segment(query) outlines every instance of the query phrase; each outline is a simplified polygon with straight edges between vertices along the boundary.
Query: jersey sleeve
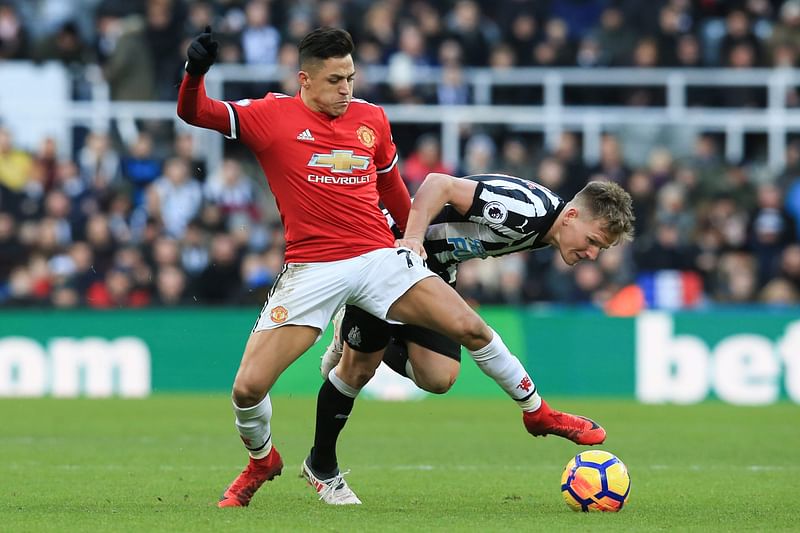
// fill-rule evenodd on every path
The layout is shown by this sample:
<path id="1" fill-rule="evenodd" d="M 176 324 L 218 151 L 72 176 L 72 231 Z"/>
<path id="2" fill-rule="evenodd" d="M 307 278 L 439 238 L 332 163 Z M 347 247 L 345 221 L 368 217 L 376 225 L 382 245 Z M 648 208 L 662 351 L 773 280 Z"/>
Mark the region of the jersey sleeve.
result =
<path id="1" fill-rule="evenodd" d="M 563 206 L 563 201 L 555 195 L 532 184 L 526 184 L 516 181 L 509 181 L 505 186 L 479 181 L 474 194 L 473 201 L 465 216 L 468 220 L 497 229 L 503 227 L 519 234 L 539 234 L 551 226 L 556 216 Z"/>
<path id="2" fill-rule="evenodd" d="M 271 119 L 268 111 L 270 107 L 268 98 L 233 102 L 222 101 L 211 98 L 206 94 L 203 76 L 192 76 L 185 74 L 179 90 L 177 110 L 177 115 L 189 124 L 217 131 L 227 138 L 240 140 L 256 152 L 268 146 Z"/>
<path id="3" fill-rule="evenodd" d="M 392 139 L 389 123 L 384 111 L 380 109 L 382 121 L 379 142 L 376 146 L 375 160 L 377 179 L 377 187 L 381 201 L 392 216 L 397 226 L 401 231 L 405 231 L 411 204 L 410 195 L 403 181 L 398 168 L 398 156 L 395 144 Z"/>
<path id="4" fill-rule="evenodd" d="M 392 136 L 389 122 L 384 110 L 379 108 L 381 118 L 379 143 L 376 147 L 376 151 L 374 157 L 376 167 L 376 171 L 379 176 L 388 173 L 397 167 L 398 159 L 398 154 Z"/>

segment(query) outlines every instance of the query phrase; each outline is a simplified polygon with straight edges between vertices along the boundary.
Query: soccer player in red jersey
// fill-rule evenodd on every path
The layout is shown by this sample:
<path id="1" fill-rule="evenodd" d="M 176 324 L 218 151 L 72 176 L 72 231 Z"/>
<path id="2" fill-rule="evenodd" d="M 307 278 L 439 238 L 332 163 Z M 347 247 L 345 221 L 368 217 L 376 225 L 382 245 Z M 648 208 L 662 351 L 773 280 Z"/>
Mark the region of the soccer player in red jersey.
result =
<path id="1" fill-rule="evenodd" d="M 411 200 L 396 168 L 397 156 L 386 115 L 380 107 L 353 98 L 353 43 L 347 31 L 331 28 L 316 29 L 299 42 L 299 92 L 294 96 L 272 93 L 258 99 L 223 102 L 207 97 L 202 79 L 215 60 L 218 46 L 208 28 L 189 45 L 186 72 L 180 87 L 177 114 L 188 123 L 215 130 L 248 146 L 260 163 L 280 211 L 286 238 L 286 263 L 272 289 L 247 342 L 233 386 L 232 398 L 237 428 L 251 458 L 248 465 L 222 494 L 219 507 L 245 507 L 262 484 L 280 474 L 284 463 L 272 443 L 270 424 L 272 413 L 269 391 L 282 372 L 317 341 L 337 309 L 346 302 L 382 319 L 428 327 L 456 341 L 481 358 L 512 362 L 521 382 L 530 378 L 502 341 L 448 284 L 425 267 L 417 246 L 397 247 L 378 203 L 382 201 L 401 228 L 405 227 Z M 318 476 L 303 463 L 303 474 L 326 502 L 344 504 L 361 503 L 337 471 L 330 477 Z M 332 375 L 330 386 L 346 391 L 348 385 Z M 525 402 L 541 402 L 535 391 Z"/>

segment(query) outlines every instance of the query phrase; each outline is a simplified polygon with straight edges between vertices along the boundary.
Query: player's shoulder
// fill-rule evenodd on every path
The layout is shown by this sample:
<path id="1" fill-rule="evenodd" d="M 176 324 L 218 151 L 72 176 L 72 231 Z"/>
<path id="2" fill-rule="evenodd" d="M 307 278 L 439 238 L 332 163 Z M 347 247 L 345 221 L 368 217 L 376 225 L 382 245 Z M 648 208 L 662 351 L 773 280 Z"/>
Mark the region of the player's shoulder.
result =
<path id="1" fill-rule="evenodd" d="M 357 98 L 351 98 L 351 105 L 361 106 L 365 106 L 368 108 L 373 108 L 380 111 L 381 107 L 378 105 L 363 99 Z"/>
<path id="2" fill-rule="evenodd" d="M 485 173 L 465 176 L 464 179 L 466 179 L 479 182 L 489 186 L 501 186 L 504 184 L 511 184 L 519 186 L 534 188 L 538 186 L 538 184 L 524 178 L 498 173 Z"/>
<path id="3" fill-rule="evenodd" d="M 362 99 L 354 98 L 351 101 L 349 110 L 353 116 L 358 118 L 371 117 L 376 119 L 383 120 L 385 116 L 385 113 L 382 107 L 378 105 Z"/>
<path id="4" fill-rule="evenodd" d="M 480 174 L 464 177 L 479 182 L 479 190 L 487 190 L 502 194 L 508 194 L 530 199 L 537 197 L 555 206 L 564 203 L 563 199 L 557 194 L 545 186 L 526 178 L 502 174 Z M 500 191 L 508 191 L 503 193 Z"/>
<path id="5" fill-rule="evenodd" d="M 265 95 L 264 99 L 271 100 L 285 104 L 294 101 L 295 99 L 293 96 L 282 93 L 276 92 L 270 92 Z"/>
<path id="6" fill-rule="evenodd" d="M 230 102 L 239 107 L 245 108 L 248 107 L 257 107 L 267 105 L 286 105 L 293 101 L 294 97 L 281 93 L 276 93 L 270 92 L 260 98 L 246 98 Z"/>

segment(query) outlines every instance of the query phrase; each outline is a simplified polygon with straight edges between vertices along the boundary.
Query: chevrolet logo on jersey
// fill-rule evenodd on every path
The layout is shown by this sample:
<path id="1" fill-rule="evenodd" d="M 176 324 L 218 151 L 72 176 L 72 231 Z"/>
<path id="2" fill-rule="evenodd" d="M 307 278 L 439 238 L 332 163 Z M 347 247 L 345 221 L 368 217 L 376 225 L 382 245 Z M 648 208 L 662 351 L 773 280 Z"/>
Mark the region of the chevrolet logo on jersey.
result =
<path id="1" fill-rule="evenodd" d="M 313 154 L 307 166 L 329 168 L 334 172 L 350 173 L 354 170 L 367 170 L 371 159 L 367 156 L 362 156 L 354 155 L 353 150 L 332 150 L 330 154 Z"/>

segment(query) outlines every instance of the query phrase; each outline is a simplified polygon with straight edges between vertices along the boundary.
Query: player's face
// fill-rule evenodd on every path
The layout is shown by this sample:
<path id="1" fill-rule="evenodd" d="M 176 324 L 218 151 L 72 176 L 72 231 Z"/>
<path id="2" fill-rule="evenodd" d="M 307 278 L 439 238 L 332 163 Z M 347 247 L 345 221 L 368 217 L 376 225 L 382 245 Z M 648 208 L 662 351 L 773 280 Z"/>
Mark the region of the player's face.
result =
<path id="1" fill-rule="evenodd" d="M 308 71 L 301 71 L 300 76 L 301 86 L 304 92 L 304 101 L 313 109 L 333 117 L 341 116 L 347 110 L 353 95 L 353 86 L 355 71 L 352 56 L 348 55 L 344 57 L 334 57 L 315 63 Z"/>
<path id="2" fill-rule="evenodd" d="M 609 248 L 613 241 L 602 228 L 603 221 L 599 219 L 590 220 L 587 216 L 580 216 L 579 211 L 575 210 L 565 217 L 565 225 L 561 232 L 561 236 L 558 248 L 563 259 L 568 265 L 573 265 L 582 260 L 596 260 L 602 250 Z"/>

